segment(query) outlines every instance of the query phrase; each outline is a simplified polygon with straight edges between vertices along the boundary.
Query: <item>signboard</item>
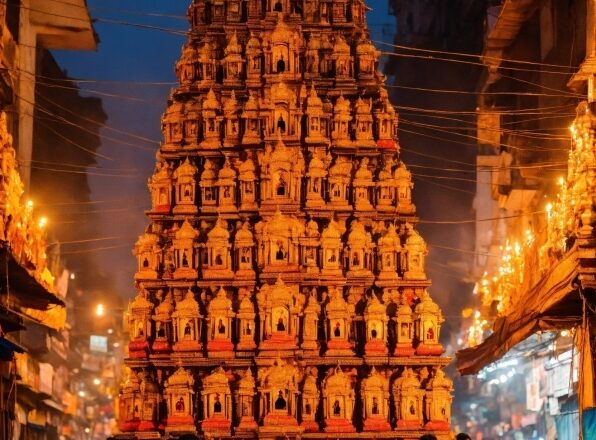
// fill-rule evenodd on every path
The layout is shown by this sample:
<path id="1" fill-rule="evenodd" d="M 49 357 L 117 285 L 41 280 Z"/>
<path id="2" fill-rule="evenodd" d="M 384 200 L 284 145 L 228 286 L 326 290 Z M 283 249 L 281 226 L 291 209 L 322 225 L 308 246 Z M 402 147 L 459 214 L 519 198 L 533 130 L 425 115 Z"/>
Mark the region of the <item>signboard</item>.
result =
<path id="1" fill-rule="evenodd" d="M 92 335 L 90 337 L 90 350 L 94 352 L 96 352 L 107 353 L 108 349 L 108 339 L 106 336 Z"/>

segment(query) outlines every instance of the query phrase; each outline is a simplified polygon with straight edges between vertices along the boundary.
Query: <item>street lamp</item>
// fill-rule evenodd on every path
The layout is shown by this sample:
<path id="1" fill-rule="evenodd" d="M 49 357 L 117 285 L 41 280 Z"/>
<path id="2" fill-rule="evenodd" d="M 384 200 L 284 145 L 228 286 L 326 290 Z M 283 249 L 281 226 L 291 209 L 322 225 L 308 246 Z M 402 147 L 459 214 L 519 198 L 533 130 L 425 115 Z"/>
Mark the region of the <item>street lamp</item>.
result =
<path id="1" fill-rule="evenodd" d="M 95 311 L 95 315 L 98 317 L 103 317 L 105 314 L 105 308 L 103 304 L 101 303 L 100 303 L 96 305 Z"/>

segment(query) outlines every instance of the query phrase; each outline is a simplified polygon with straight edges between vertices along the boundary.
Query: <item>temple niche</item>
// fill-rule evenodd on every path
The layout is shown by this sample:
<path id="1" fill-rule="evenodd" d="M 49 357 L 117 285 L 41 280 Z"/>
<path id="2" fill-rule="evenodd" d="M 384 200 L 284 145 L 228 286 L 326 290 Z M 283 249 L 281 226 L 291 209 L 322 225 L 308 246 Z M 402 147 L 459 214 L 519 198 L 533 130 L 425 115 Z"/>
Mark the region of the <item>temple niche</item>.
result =
<path id="1" fill-rule="evenodd" d="M 158 387 L 149 373 L 146 372 L 142 373 L 139 388 L 139 398 L 141 405 L 139 410 L 140 414 L 140 420 L 137 428 L 139 432 L 149 431 L 153 431 L 157 428 L 158 412 L 158 407 L 160 399 L 160 392 Z"/>
<path id="2" fill-rule="evenodd" d="M 304 226 L 296 217 L 286 217 L 278 209 L 272 219 L 259 222 L 255 227 L 258 245 L 257 258 L 258 265 L 262 268 L 263 272 L 287 272 L 299 270 L 299 240 L 304 231 Z"/>
<path id="3" fill-rule="evenodd" d="M 382 304 L 374 293 L 373 293 L 367 303 L 364 314 L 366 330 L 366 343 L 364 349 L 366 356 L 381 356 L 386 355 L 388 351 L 387 346 L 387 333 L 388 328 L 387 324 L 389 319 L 386 312 L 386 307 Z"/>
<path id="4" fill-rule="evenodd" d="M 218 176 L 216 184 L 218 195 L 218 213 L 233 213 L 237 211 L 236 202 L 236 180 L 237 176 L 236 171 L 232 168 L 228 159 L 226 158 L 223 167 L 218 172 Z"/>
<path id="5" fill-rule="evenodd" d="M 419 302 L 415 307 L 415 331 L 418 344 L 416 348 L 416 354 L 423 355 L 441 355 L 444 351 L 444 347 L 439 343 L 440 328 L 444 320 L 442 313 L 438 305 L 431 298 L 427 290 L 424 290 Z"/>
<path id="6" fill-rule="evenodd" d="M 337 223 L 332 219 L 323 231 L 321 235 L 321 253 L 322 255 L 321 270 L 322 275 L 329 276 L 342 277 L 342 263 L 341 259 L 342 247 L 343 246 L 341 238 L 342 234 Z"/>
<path id="7" fill-rule="evenodd" d="M 240 188 L 239 192 L 240 196 L 240 202 L 239 211 L 255 211 L 257 208 L 256 183 L 257 179 L 256 174 L 256 166 L 251 158 L 248 158 L 239 165 L 239 174 L 238 179 Z"/>
<path id="8" fill-rule="evenodd" d="M 321 310 L 321 307 L 318 301 L 317 296 L 316 288 L 313 287 L 308 296 L 307 304 L 303 311 L 302 328 L 302 341 L 300 346 L 305 352 L 312 351 L 318 353 L 320 349 L 318 333 L 319 325 L 319 318 Z"/>
<path id="9" fill-rule="evenodd" d="M 395 329 L 396 333 L 396 343 L 394 351 L 394 356 L 404 356 L 408 357 L 414 355 L 415 351 L 413 346 L 414 334 L 413 311 L 409 304 L 405 294 L 401 296 L 400 303 L 397 309 L 396 315 L 394 318 L 396 325 Z"/>
<path id="10" fill-rule="evenodd" d="M 177 150 L 182 146 L 183 134 L 184 104 L 176 101 L 170 104 L 162 117 L 162 131 L 163 137 L 162 148 L 164 151 L 171 150 Z"/>
<path id="11" fill-rule="evenodd" d="M 185 220 L 180 228 L 175 232 L 175 236 L 173 242 L 175 266 L 174 278 L 179 279 L 192 279 L 198 277 L 198 251 L 196 241 L 199 235 L 198 231 L 186 220 Z"/>
<path id="12" fill-rule="evenodd" d="M 195 418 L 194 385 L 195 381 L 191 374 L 180 366 L 165 382 L 164 393 L 164 397 L 167 407 L 167 416 L 165 430 L 168 433 L 181 432 L 196 432 L 197 430 L 194 422 Z"/>
<path id="13" fill-rule="evenodd" d="M 235 261 L 234 263 L 236 268 L 235 275 L 236 279 L 241 279 L 254 280 L 256 276 L 253 265 L 254 251 L 256 244 L 254 240 L 254 236 L 250 228 L 249 223 L 245 221 L 236 231 L 234 239 L 234 255 Z"/>
<path id="14" fill-rule="evenodd" d="M 371 276 L 372 253 L 373 247 L 372 238 L 369 232 L 367 232 L 363 224 L 356 218 L 350 225 L 350 229 L 348 234 L 347 245 L 344 250 L 345 260 L 344 266 L 348 268 L 347 275 L 354 277 Z"/>
<path id="15" fill-rule="evenodd" d="M 388 380 L 373 367 L 369 375 L 363 380 L 361 388 L 361 396 L 363 403 L 363 407 L 364 431 L 386 431 L 391 430 L 388 420 L 389 420 L 389 391 Z"/>
<path id="16" fill-rule="evenodd" d="M 244 64 L 244 60 L 242 56 L 242 47 L 238 42 L 237 32 L 234 32 L 231 37 L 224 51 L 224 57 L 223 61 L 224 69 L 224 84 L 232 86 L 240 84 L 243 76 Z"/>
<path id="17" fill-rule="evenodd" d="M 307 179 L 307 183 L 306 206 L 313 208 L 325 208 L 325 201 L 324 197 L 327 172 L 325 165 L 321 159 L 316 155 L 313 156 L 308 165 L 308 170 L 306 175 Z"/>
<path id="18" fill-rule="evenodd" d="M 161 263 L 161 236 L 149 229 L 144 234 L 140 236 L 135 245 L 134 254 L 137 258 L 137 271 L 135 274 L 135 280 L 146 280 L 157 279 Z"/>
<path id="19" fill-rule="evenodd" d="M 201 425 L 202 431 L 207 435 L 216 437 L 230 435 L 232 419 L 232 397 L 229 385 L 229 379 L 222 367 L 219 367 L 203 380 L 201 393 L 204 415 Z"/>
<path id="20" fill-rule="evenodd" d="M 199 305 L 194 296 L 194 293 L 189 289 L 182 300 L 176 302 L 175 310 L 172 314 L 173 327 L 174 333 L 174 339 L 173 352 L 194 352 L 195 355 L 202 351 L 201 332 L 202 317 L 200 313 Z"/>
<path id="21" fill-rule="evenodd" d="M 392 170 L 393 162 L 390 158 L 386 158 L 383 166 L 378 175 L 378 179 L 376 183 L 376 209 L 380 211 L 384 211 L 388 212 L 395 211 L 396 191 L 396 181 L 393 176 Z"/>
<path id="22" fill-rule="evenodd" d="M 427 383 L 425 399 L 425 409 L 428 421 L 425 428 L 435 430 L 448 431 L 451 417 L 451 403 L 452 399 L 453 383 L 445 374 L 441 368 L 437 367 L 434 371 L 432 377 Z"/>
<path id="23" fill-rule="evenodd" d="M 203 168 L 200 178 L 201 198 L 201 211 L 206 213 L 211 212 L 216 212 L 218 199 L 217 196 L 217 189 L 216 185 L 217 179 L 216 166 L 211 159 L 206 159 Z"/>
<path id="24" fill-rule="evenodd" d="M 280 277 L 274 285 L 262 285 L 257 295 L 257 300 L 261 322 L 261 333 L 259 350 L 264 351 L 270 351 L 276 354 L 282 351 L 292 350 L 297 348 L 297 344 L 299 325 L 299 313 L 302 311 L 297 307 L 296 300 L 298 293 L 298 286 L 287 286 Z"/>
<path id="25" fill-rule="evenodd" d="M 327 320 L 326 325 L 327 343 L 326 356 L 350 356 L 354 355 L 354 347 L 352 325 L 352 318 L 354 314 L 354 307 L 346 302 L 343 296 L 342 288 L 332 287 L 329 288 L 329 300 L 325 307 Z"/>
<path id="26" fill-rule="evenodd" d="M 176 189 L 176 203 L 173 212 L 176 214 L 194 214 L 198 212 L 198 208 L 195 203 L 196 185 L 196 179 L 197 169 L 195 165 L 190 162 L 187 157 L 174 172 L 174 176 Z"/>
<path id="27" fill-rule="evenodd" d="M 160 296 L 161 302 L 155 309 L 152 317 L 155 327 L 154 340 L 151 346 L 152 355 L 170 354 L 171 350 L 172 330 L 172 314 L 174 311 L 174 305 L 171 293 L 169 292 L 163 296 L 163 290 Z"/>
<path id="28" fill-rule="evenodd" d="M 232 309 L 232 302 L 228 297 L 224 288 L 222 286 L 214 298 L 209 302 L 208 311 L 208 333 L 207 352 L 210 357 L 234 357 L 234 346 L 232 342 L 232 325 L 235 314 Z"/>
<path id="29" fill-rule="evenodd" d="M 135 373 L 129 369 L 123 376 L 123 380 L 120 386 L 120 392 L 118 401 L 120 418 L 119 416 L 118 429 L 122 432 L 133 432 L 137 431 L 140 423 L 140 411 L 141 406 L 140 391 L 140 386 L 139 379 Z"/>
<path id="30" fill-rule="evenodd" d="M 307 222 L 304 235 L 299 239 L 300 243 L 300 249 L 302 261 L 301 262 L 302 268 L 306 273 L 315 274 L 319 274 L 319 251 L 321 234 L 319 231 L 318 224 L 312 219 Z"/>
<path id="31" fill-rule="evenodd" d="M 385 280 L 396 281 L 398 278 L 398 272 L 400 260 L 400 255 L 402 251 L 401 241 L 394 225 L 391 223 L 384 234 L 379 238 L 377 248 L 377 256 L 378 280 Z"/>
<path id="32" fill-rule="evenodd" d="M 172 171 L 169 165 L 165 162 L 157 162 L 157 164 L 154 172 L 148 183 L 148 186 L 151 193 L 152 207 L 152 213 L 168 214 L 172 208 L 172 196 L 173 180 Z"/>
<path id="33" fill-rule="evenodd" d="M 395 381 L 393 387 L 393 395 L 398 429 L 419 429 L 423 423 L 423 405 L 424 391 L 421 387 L 421 383 L 411 368 L 405 367 L 401 375 Z"/>
<path id="34" fill-rule="evenodd" d="M 258 430 L 258 426 L 255 420 L 255 416 L 254 412 L 256 391 L 254 377 L 249 367 L 247 370 L 243 372 L 238 382 L 237 388 L 235 392 L 236 409 L 236 413 L 239 420 L 238 424 L 235 429 L 236 432 L 241 433 L 253 433 Z"/>
<path id="35" fill-rule="evenodd" d="M 323 382 L 323 405 L 325 432 L 334 433 L 351 433 L 356 432 L 352 420 L 355 402 L 355 392 L 353 387 L 352 378 L 344 373 L 339 365 L 335 369 L 329 370 L 327 376 Z"/>
<path id="36" fill-rule="evenodd" d="M 404 273 L 403 278 L 407 280 L 426 280 L 425 265 L 425 258 L 428 253 L 426 242 L 424 240 L 410 223 L 406 223 L 406 229 L 405 252 L 402 253 L 404 261 Z"/>
<path id="37" fill-rule="evenodd" d="M 240 289 L 240 296 L 242 297 L 238 308 L 237 319 L 237 326 L 238 342 L 236 348 L 236 355 L 239 357 L 250 356 L 257 347 L 255 340 L 256 333 L 255 316 L 256 318 L 255 307 L 248 292 L 244 289 Z"/>
<path id="38" fill-rule="evenodd" d="M 130 304 L 127 312 L 128 320 L 128 329 L 130 337 L 130 341 L 128 345 L 129 357 L 134 358 L 146 358 L 149 353 L 149 340 L 151 336 L 152 328 L 150 317 L 154 306 L 147 298 L 148 294 L 146 290 L 141 290 Z"/>
<path id="39" fill-rule="evenodd" d="M 302 419 L 300 426 L 304 432 L 319 432 L 319 425 L 316 419 L 316 415 L 318 408 L 320 398 L 320 394 L 317 382 L 317 369 L 312 367 L 308 373 L 307 373 L 302 386 L 302 393 L 301 397 L 302 407 L 301 409 Z"/>
<path id="40" fill-rule="evenodd" d="M 297 384 L 299 373 L 294 365 L 284 363 L 281 359 L 276 359 L 271 367 L 260 370 L 259 383 L 259 391 L 261 398 L 261 416 L 263 421 L 262 432 L 276 432 L 279 428 L 283 428 L 285 433 L 295 433 L 300 431 L 297 420 L 298 410 L 298 400 L 299 390 Z"/>
<path id="41" fill-rule="evenodd" d="M 221 147 L 220 132 L 220 127 L 223 119 L 221 102 L 216 95 L 213 89 L 210 89 L 202 105 L 202 116 L 203 125 L 202 129 L 203 139 L 199 146 L 200 148 L 207 149 L 216 149 Z"/>
<path id="42" fill-rule="evenodd" d="M 188 13 L 190 28 L 175 70 L 179 83 L 171 92 L 161 121 L 163 136 L 148 187 L 151 194 L 150 223 L 134 245 L 136 295 L 126 311 L 130 342 L 125 363 L 131 370 L 121 387 L 119 440 L 167 439 L 194 436 L 209 438 L 354 438 L 365 437 L 414 439 L 430 431 L 440 440 L 447 440 L 452 385 L 442 371 L 448 363 L 439 337 L 444 315 L 428 294 L 431 284 L 424 267 L 429 247 L 417 230 L 416 208 L 412 201 L 413 176 L 402 160 L 398 136 L 399 118 L 378 65 L 380 53 L 371 40 L 365 15 L 368 8 L 364 0 L 192 0 Z M 31 209 L 15 210 L 24 188 L 13 172 L 15 150 L 1 145 L 0 158 L 0 196 L 6 195 L 3 215 L 12 219 L 3 232 L 15 245 L 15 254 L 45 256 L 25 237 L 19 237 L 18 223 L 31 222 Z"/>
<path id="43" fill-rule="evenodd" d="M 205 265 L 202 268 L 203 277 L 206 279 L 230 279 L 234 277 L 232 269 L 232 260 L 230 238 L 230 234 L 227 228 L 227 222 L 219 217 L 213 227 L 207 234 L 206 252 L 207 252 Z"/>
<path id="44" fill-rule="evenodd" d="M 399 164 L 394 173 L 395 182 L 397 190 L 397 210 L 399 213 L 408 214 L 415 212 L 415 206 L 412 202 L 411 192 L 413 187 L 413 183 L 411 177 L 411 173 L 408 171 L 403 162 L 400 161 Z"/>

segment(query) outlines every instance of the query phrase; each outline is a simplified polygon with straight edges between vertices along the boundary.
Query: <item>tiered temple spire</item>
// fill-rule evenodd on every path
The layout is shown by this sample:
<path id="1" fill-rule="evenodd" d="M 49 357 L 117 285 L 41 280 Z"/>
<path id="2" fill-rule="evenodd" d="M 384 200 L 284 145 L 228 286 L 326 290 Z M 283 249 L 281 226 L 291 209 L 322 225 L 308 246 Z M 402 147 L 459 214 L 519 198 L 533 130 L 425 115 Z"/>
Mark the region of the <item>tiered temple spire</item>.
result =
<path id="1" fill-rule="evenodd" d="M 121 397 L 121 429 L 218 436 L 251 434 L 266 437 L 329 433 L 333 438 L 363 431 L 391 433 L 393 438 L 418 438 L 426 428 L 445 440 L 448 436 L 451 383 L 441 369 L 447 364 L 439 338 L 443 316 L 427 291 L 431 284 L 425 273 L 426 242 L 415 229 L 417 219 L 411 197 L 412 177 L 400 157 L 397 134 L 397 115 L 388 98 L 383 75 L 377 71 L 379 54 L 368 37 L 363 0 L 195 0 L 189 8 L 191 31 L 175 69 L 181 84 L 173 91 L 162 120 L 163 138 L 153 176 L 148 180 L 153 204 L 147 214 L 151 223 L 134 248 L 139 266 L 134 280 L 140 292 L 129 308 L 130 336 L 127 379 Z M 149 414 L 143 402 L 154 402 Z"/>

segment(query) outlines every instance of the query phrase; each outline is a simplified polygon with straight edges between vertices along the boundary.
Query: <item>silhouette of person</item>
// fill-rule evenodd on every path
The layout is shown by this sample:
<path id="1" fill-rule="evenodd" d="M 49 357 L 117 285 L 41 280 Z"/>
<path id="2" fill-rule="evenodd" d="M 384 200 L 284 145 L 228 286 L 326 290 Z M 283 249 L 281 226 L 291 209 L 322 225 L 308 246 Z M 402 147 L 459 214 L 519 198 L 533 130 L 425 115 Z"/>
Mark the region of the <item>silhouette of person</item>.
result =
<path id="1" fill-rule="evenodd" d="M 371 331 L 371 335 L 372 339 L 376 339 L 377 337 L 377 332 L 376 327 L 373 326 L 372 330 Z"/>
<path id="2" fill-rule="evenodd" d="M 279 260 L 284 260 L 286 255 L 282 244 L 278 244 L 278 249 L 276 253 L 276 259 Z"/>
<path id="3" fill-rule="evenodd" d="M 415 412 L 415 407 L 412 401 L 410 401 L 409 411 L 411 415 L 415 415 L 416 411 Z"/>
<path id="4" fill-rule="evenodd" d="M 434 339 L 434 330 L 432 326 L 428 328 L 427 333 L 427 339 L 432 340 Z"/>
<path id="5" fill-rule="evenodd" d="M 221 334 L 225 334 L 225 325 L 223 323 L 222 319 L 219 320 L 218 329 L 218 333 Z"/>
<path id="6" fill-rule="evenodd" d="M 277 331 L 285 331 L 285 326 L 282 317 L 279 317 L 277 325 Z"/>
<path id="7" fill-rule="evenodd" d="M 185 410 L 185 405 L 184 401 L 182 397 L 181 396 L 178 402 L 176 402 L 175 408 L 177 412 L 184 412 Z"/>
<path id="8" fill-rule="evenodd" d="M 187 322 L 185 326 L 184 332 L 184 336 L 191 336 L 191 327 L 190 323 Z"/>
<path id="9" fill-rule="evenodd" d="M 341 409 L 340 404 L 338 400 L 335 400 L 334 404 L 333 405 L 333 414 L 337 416 L 339 416 L 341 413 Z"/>
<path id="10" fill-rule="evenodd" d="M 277 189 L 277 195 L 280 196 L 285 196 L 286 194 L 286 185 L 284 179 L 283 181 L 283 177 L 280 177 L 280 180 Z"/>
<path id="11" fill-rule="evenodd" d="M 278 396 L 275 402 L 274 406 L 276 410 L 282 410 L 286 409 L 286 402 L 284 398 L 283 397 L 282 391 L 279 391 Z"/>
<path id="12" fill-rule="evenodd" d="M 219 399 L 219 395 L 216 395 L 215 397 L 214 408 L 213 406 L 214 413 L 221 413 L 221 404 Z"/>
<path id="13" fill-rule="evenodd" d="M 336 322 L 336 325 L 334 331 L 334 336 L 336 337 L 340 337 L 341 335 L 340 323 L 338 322 Z"/>
<path id="14" fill-rule="evenodd" d="M 277 65 L 277 72 L 279 73 L 283 73 L 285 70 L 285 61 L 282 55 L 282 58 L 278 60 Z M 283 131 L 285 131 L 285 124 L 284 122 L 283 127 L 278 123 L 278 127 Z"/>
<path id="15" fill-rule="evenodd" d="M 182 266 L 184 267 L 188 267 L 188 260 L 186 252 L 183 253 L 182 262 Z"/>
<path id="16" fill-rule="evenodd" d="M 378 401 L 376 397 L 373 397 L 372 406 L 372 414 L 379 414 L 378 403 Z"/>

